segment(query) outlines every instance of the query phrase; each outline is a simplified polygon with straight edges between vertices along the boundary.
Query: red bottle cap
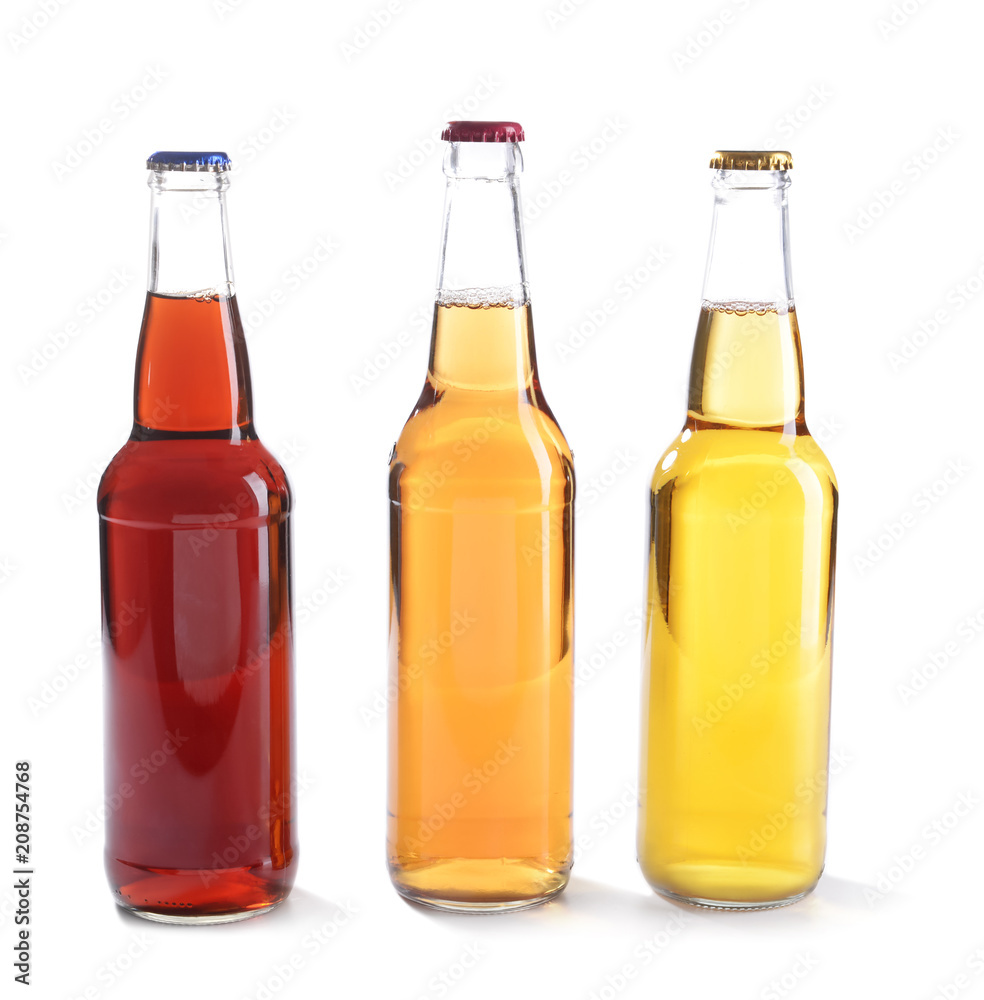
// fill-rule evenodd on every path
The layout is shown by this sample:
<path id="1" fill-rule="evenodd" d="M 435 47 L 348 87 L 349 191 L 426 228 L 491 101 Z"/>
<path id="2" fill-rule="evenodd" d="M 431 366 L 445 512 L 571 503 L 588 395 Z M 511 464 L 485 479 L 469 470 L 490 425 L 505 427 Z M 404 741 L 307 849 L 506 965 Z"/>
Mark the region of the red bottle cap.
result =
<path id="1" fill-rule="evenodd" d="M 524 142 L 524 130 L 518 122 L 496 121 L 452 121 L 447 123 L 442 133 L 442 140 L 452 142 Z"/>

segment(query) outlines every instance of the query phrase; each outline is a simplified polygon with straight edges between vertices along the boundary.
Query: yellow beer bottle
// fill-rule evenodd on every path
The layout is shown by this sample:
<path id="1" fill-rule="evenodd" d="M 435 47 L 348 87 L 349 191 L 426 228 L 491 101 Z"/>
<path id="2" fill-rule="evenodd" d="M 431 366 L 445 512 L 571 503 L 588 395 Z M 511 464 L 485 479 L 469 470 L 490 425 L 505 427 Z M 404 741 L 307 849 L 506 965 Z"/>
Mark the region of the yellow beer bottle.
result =
<path id="1" fill-rule="evenodd" d="M 691 903 L 729 909 L 767 908 L 791 903 L 813 890 L 824 862 L 837 490 L 833 469 L 807 429 L 804 412 L 802 355 L 791 279 L 787 199 L 792 159 L 786 152 L 724 151 L 713 155 L 714 217 L 690 376 L 688 411 L 683 429 L 661 458 L 652 481 L 646 614 L 638 858 L 647 880 L 660 894 Z"/>

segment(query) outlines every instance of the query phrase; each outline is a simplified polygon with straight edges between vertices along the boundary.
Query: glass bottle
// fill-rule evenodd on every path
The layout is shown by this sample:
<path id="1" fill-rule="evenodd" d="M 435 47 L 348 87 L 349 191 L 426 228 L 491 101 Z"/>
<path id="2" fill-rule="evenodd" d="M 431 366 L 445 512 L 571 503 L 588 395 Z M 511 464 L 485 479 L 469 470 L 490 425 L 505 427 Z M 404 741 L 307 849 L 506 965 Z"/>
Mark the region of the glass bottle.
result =
<path id="1" fill-rule="evenodd" d="M 391 542 L 390 667 L 395 700 L 390 710 L 388 856 L 392 880 L 402 895 L 437 908 L 483 910 L 517 909 L 544 901 L 565 888 L 571 863 L 573 465 L 570 450 L 545 400 L 538 382 L 524 250 L 519 182 L 523 129 L 509 122 L 451 122 L 444 131 L 447 187 L 429 370 L 421 395 L 392 452 L 389 479 Z"/>
<path id="2" fill-rule="evenodd" d="M 824 858 L 835 537 L 838 495 L 833 471 L 805 424 L 801 350 L 790 270 L 787 201 L 792 160 L 787 152 L 725 151 L 713 155 L 714 217 L 691 370 L 688 411 L 683 430 L 663 455 L 652 481 L 645 646 L 638 856 L 645 876 L 655 890 L 674 899 L 721 908 L 764 908 L 792 902 L 810 892 L 820 877 Z"/>
<path id="3" fill-rule="evenodd" d="M 249 364 L 233 282 L 226 213 L 229 161 L 224 153 L 158 152 L 147 161 L 152 199 L 149 283 L 137 355 L 132 432 L 103 475 L 98 494 L 101 546 L 107 800 L 117 803 L 106 820 L 106 868 L 117 903 L 142 916 L 167 923 L 218 923 L 265 912 L 288 896 L 297 861 L 292 798 L 293 759 L 290 492 L 284 469 L 259 441 L 253 425 Z"/>

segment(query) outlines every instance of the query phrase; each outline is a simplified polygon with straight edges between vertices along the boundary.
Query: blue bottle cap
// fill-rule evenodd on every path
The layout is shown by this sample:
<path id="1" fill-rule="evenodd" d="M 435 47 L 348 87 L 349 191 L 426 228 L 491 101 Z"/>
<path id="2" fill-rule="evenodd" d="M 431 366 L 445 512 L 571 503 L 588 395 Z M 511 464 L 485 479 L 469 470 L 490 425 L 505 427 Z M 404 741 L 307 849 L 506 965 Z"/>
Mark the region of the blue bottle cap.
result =
<path id="1" fill-rule="evenodd" d="M 223 172 L 231 169 L 231 163 L 226 153 L 210 151 L 159 151 L 152 154 L 147 161 L 147 168 L 153 170 L 202 171 Z"/>

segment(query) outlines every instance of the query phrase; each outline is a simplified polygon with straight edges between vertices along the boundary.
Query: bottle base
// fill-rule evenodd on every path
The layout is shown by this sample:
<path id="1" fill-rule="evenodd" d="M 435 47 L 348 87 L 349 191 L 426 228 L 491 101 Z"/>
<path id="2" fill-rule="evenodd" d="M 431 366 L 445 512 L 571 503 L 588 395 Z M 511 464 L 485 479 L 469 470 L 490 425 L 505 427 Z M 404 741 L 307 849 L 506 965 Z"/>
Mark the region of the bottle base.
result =
<path id="1" fill-rule="evenodd" d="M 391 879 L 398 893 L 410 901 L 442 911 L 480 913 L 513 912 L 538 906 L 556 897 L 567 885 L 569 878 L 568 870 L 554 870 L 532 861 L 521 859 L 455 859 L 433 859 L 404 866 L 391 865 Z"/>
<path id="2" fill-rule="evenodd" d="M 258 908 L 235 912 L 198 915 L 178 912 L 161 912 L 139 909 L 117 898 L 116 902 L 121 908 L 134 915 L 154 922 L 173 925 L 202 926 L 238 922 L 268 913 L 278 907 L 285 900 L 281 899 L 273 903 Z"/>
<path id="3" fill-rule="evenodd" d="M 650 885 L 656 893 L 672 901 L 702 908 L 737 911 L 775 909 L 799 902 L 813 891 L 819 880 L 819 874 L 812 879 L 801 869 L 765 866 L 718 864 L 667 865 L 655 878 L 644 872 Z"/>
<path id="4" fill-rule="evenodd" d="M 695 896 L 686 896 L 669 890 L 658 888 L 653 891 L 672 901 L 701 908 L 732 911 L 749 911 L 775 909 L 795 904 L 805 898 L 812 892 L 814 887 L 809 888 L 795 895 L 778 899 L 749 901 L 741 900 L 724 900 L 704 898 Z"/>
<path id="5" fill-rule="evenodd" d="M 144 866 L 113 859 L 108 864 L 115 903 L 122 908 L 145 919 L 167 924 L 214 924 L 238 921 L 269 912 L 288 897 L 293 882 L 294 867 L 274 869 L 269 861 L 259 865 L 225 869 L 175 869 Z"/>

